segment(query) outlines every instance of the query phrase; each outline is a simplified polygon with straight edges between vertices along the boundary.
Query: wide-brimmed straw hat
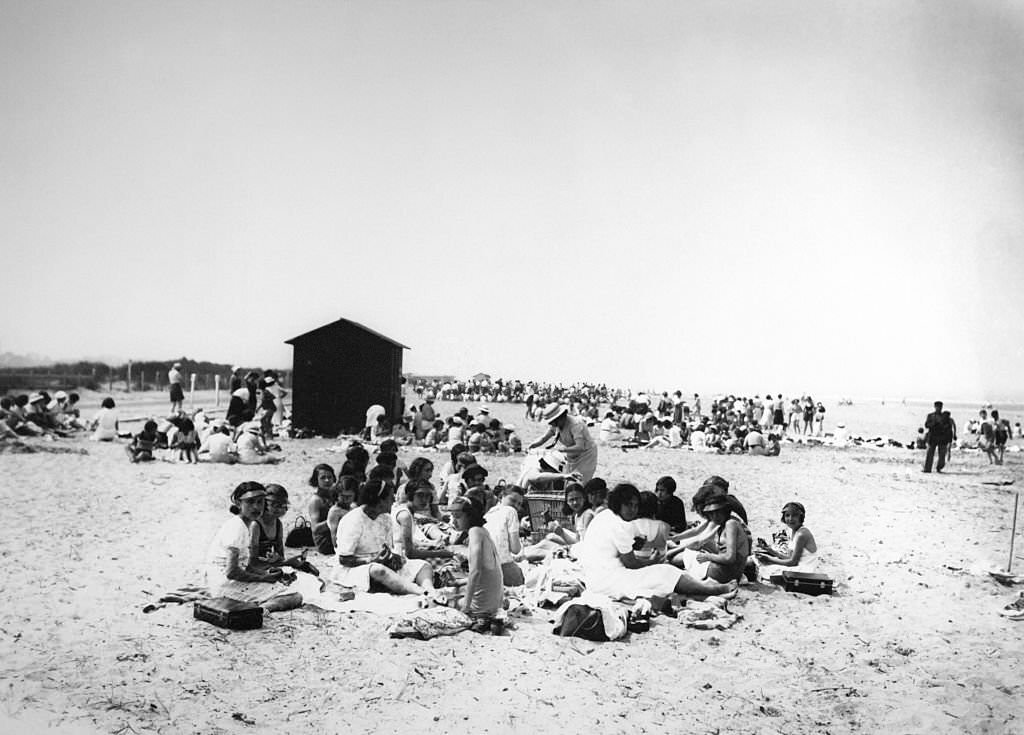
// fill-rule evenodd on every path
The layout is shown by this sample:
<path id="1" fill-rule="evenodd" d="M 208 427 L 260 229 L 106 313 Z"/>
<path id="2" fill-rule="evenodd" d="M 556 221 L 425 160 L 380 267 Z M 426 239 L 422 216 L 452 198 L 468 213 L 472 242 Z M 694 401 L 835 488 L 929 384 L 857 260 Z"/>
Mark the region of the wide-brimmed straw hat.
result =
<path id="1" fill-rule="evenodd" d="M 540 458 L 546 465 L 558 472 L 561 472 L 564 467 L 567 460 L 564 453 L 556 450 L 548 450 Z"/>
<path id="2" fill-rule="evenodd" d="M 545 408 L 542 419 L 547 423 L 551 423 L 559 418 L 568 411 L 568 407 L 563 404 L 556 404 Z"/>
<path id="3" fill-rule="evenodd" d="M 708 501 L 703 507 L 704 514 L 710 513 L 716 510 L 725 509 L 730 509 L 730 505 L 725 496 L 717 496 Z"/>

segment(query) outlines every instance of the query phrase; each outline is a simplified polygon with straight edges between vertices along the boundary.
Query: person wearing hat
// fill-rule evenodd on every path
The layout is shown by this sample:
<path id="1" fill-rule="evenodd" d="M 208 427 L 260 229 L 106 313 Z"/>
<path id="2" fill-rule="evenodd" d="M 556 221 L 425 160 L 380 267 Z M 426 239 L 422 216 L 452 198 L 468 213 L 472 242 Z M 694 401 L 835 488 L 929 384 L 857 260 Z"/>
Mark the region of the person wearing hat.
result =
<path id="1" fill-rule="evenodd" d="M 486 427 L 490 424 L 491 419 L 489 407 L 485 404 L 478 409 L 478 414 L 474 417 L 474 421 L 481 424 Z"/>
<path id="2" fill-rule="evenodd" d="M 703 506 L 702 513 L 713 524 L 718 527 L 712 541 L 716 551 L 698 553 L 695 558 L 698 564 L 708 563 L 706 578 L 721 582 L 738 581 L 742 576 L 751 552 L 748 534 L 737 518 L 732 517 L 733 507 L 726 495 L 718 495 L 713 497 Z"/>
<path id="3" fill-rule="evenodd" d="M 240 431 L 236 439 L 236 447 L 238 455 L 238 461 L 243 464 L 277 464 L 282 458 L 270 456 L 262 441 L 262 428 L 259 421 L 250 421 L 239 427 Z"/>
<path id="4" fill-rule="evenodd" d="M 212 424 L 211 430 L 202 443 L 199 450 L 200 455 L 207 454 L 210 462 L 233 464 L 237 461 L 237 450 L 231 438 L 231 432 L 229 424 L 225 420 L 221 419 Z"/>
<path id="5" fill-rule="evenodd" d="M 578 417 L 569 415 L 567 406 L 563 404 L 553 404 L 544 410 L 543 419 L 549 426 L 548 431 L 541 437 L 530 445 L 530 450 L 546 444 L 554 437 L 555 442 L 550 446 L 564 452 L 566 460 L 564 471 L 568 474 L 579 474 L 582 482 L 588 481 L 595 475 L 598 457 L 597 445 L 592 438 L 585 421 Z"/>
<path id="6" fill-rule="evenodd" d="M 181 362 L 174 362 L 168 373 L 168 379 L 171 407 L 171 413 L 176 414 L 183 409 L 184 394 L 182 386 L 183 375 L 180 371 L 181 367 Z"/>
<path id="7" fill-rule="evenodd" d="M 301 595 L 282 583 L 283 572 L 279 567 L 259 568 L 253 564 L 251 526 L 264 514 L 266 491 L 262 484 L 250 481 L 239 484 L 232 493 L 230 509 L 232 516 L 220 529 L 211 543 L 207 556 L 206 581 L 212 597 L 228 597 L 235 600 L 257 604 L 269 612 L 298 608 L 302 603 Z"/>

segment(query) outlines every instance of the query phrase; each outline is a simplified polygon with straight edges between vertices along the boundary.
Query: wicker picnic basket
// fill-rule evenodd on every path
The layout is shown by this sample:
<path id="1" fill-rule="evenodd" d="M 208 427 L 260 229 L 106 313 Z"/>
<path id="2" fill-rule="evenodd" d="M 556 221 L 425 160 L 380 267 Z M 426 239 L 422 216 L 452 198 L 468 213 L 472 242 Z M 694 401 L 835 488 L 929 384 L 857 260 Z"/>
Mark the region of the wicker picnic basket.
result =
<path id="1" fill-rule="evenodd" d="M 560 492 L 529 492 L 525 497 L 531 521 L 531 543 L 537 543 L 546 536 L 548 523 L 555 520 L 561 525 L 568 528 L 573 528 L 573 517 L 564 510 L 564 494 Z"/>

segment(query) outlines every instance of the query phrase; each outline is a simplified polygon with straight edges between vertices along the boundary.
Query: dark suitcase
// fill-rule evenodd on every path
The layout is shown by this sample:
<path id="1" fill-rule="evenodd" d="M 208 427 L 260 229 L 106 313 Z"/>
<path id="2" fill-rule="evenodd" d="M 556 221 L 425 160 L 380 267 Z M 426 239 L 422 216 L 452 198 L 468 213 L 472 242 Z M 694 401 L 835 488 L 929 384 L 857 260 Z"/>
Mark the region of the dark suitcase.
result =
<path id="1" fill-rule="evenodd" d="M 832 595 L 834 581 L 825 574 L 790 571 L 783 571 L 782 575 L 784 590 L 810 595 Z"/>
<path id="2" fill-rule="evenodd" d="M 245 630 L 261 628 L 263 624 L 263 608 L 252 603 L 243 602 L 224 597 L 220 597 L 207 600 L 194 602 L 194 618 L 207 622 L 219 627 L 238 630 Z"/>

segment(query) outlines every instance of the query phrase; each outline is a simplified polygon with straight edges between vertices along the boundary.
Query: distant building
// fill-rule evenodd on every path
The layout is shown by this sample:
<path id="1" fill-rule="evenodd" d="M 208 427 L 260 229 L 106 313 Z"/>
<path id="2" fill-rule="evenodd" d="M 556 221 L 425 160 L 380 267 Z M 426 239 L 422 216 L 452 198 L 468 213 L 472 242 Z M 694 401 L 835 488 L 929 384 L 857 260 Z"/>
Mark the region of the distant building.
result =
<path id="1" fill-rule="evenodd" d="M 472 376 L 472 380 L 478 382 L 489 382 L 491 379 L 491 375 L 484 373 L 478 373 Z"/>
<path id="2" fill-rule="evenodd" d="M 292 419 L 295 426 L 326 434 L 361 430 L 365 423 L 367 409 L 374 404 L 383 405 L 392 423 L 402 417 L 402 357 L 406 346 L 358 323 L 343 318 L 286 341 L 293 346 L 292 404 Z"/>

